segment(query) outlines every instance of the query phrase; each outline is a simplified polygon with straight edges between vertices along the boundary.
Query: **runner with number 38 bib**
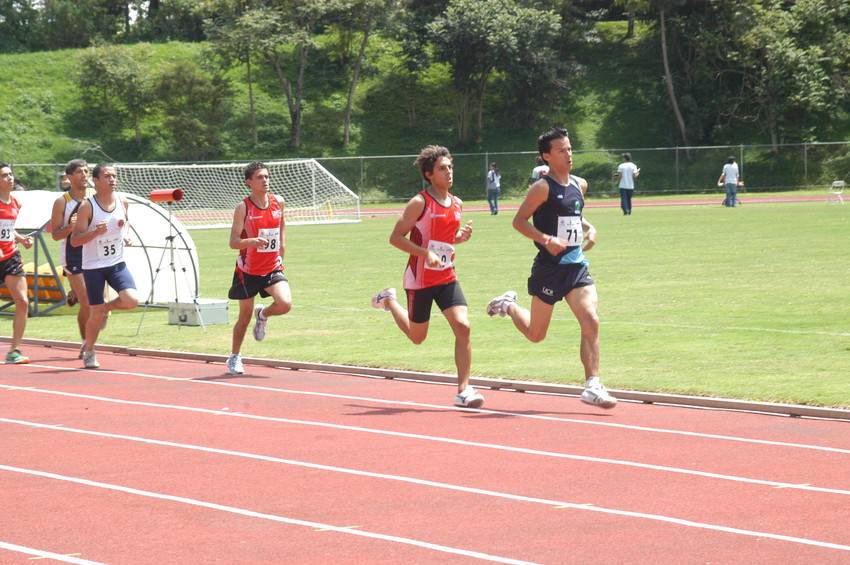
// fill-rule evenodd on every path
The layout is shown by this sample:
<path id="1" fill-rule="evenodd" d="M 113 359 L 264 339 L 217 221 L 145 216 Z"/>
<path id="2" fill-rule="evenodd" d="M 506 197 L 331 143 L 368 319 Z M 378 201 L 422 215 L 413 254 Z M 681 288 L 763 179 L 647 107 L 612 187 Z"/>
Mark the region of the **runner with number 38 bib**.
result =
<path id="1" fill-rule="evenodd" d="M 244 370 L 241 355 L 241 347 L 250 321 L 254 318 L 253 336 L 258 342 L 265 338 L 268 317 L 286 314 L 290 311 L 292 303 L 290 287 L 283 273 L 283 260 L 285 249 L 284 199 L 271 193 L 270 176 L 266 165 L 258 161 L 247 165 L 243 171 L 244 181 L 252 193 L 236 206 L 230 236 L 230 248 L 239 250 L 231 288 L 228 294 L 230 299 L 239 301 L 239 315 L 233 329 L 232 350 L 227 361 L 227 371 L 231 374 L 243 374 Z M 272 297 L 273 303 L 267 306 L 253 304 L 258 293 L 263 298 Z"/>

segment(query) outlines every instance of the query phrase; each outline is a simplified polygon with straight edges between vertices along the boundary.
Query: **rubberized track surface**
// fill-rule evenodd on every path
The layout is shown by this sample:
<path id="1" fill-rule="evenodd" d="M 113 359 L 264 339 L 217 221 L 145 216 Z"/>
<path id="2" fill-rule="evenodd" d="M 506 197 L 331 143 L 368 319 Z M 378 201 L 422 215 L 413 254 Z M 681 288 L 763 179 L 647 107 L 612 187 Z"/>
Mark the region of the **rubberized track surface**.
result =
<path id="1" fill-rule="evenodd" d="M 613 563 L 850 563 L 850 423 L 624 402 L 611 412 L 589 407 L 572 397 L 487 390 L 484 410 L 453 408 L 454 386 L 249 366 L 246 376 L 225 375 L 224 365 L 100 353 L 101 370 L 83 370 L 74 350 L 29 345 L 30 365 L 5 365 L 0 373 L 0 563 L 31 563 L 34 556 L 75 563 Z"/>

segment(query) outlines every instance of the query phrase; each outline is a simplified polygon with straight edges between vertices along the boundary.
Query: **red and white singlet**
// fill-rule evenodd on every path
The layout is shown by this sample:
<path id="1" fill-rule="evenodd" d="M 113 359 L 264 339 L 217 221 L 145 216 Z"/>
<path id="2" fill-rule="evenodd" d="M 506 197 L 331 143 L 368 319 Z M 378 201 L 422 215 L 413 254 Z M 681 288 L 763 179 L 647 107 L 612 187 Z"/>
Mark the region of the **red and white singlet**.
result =
<path id="1" fill-rule="evenodd" d="M 410 256 L 403 278 L 403 288 L 412 290 L 450 283 L 457 279 L 453 263 L 455 252 L 454 244 L 461 220 L 461 201 L 453 195 L 449 194 L 451 201 L 449 206 L 444 206 L 436 201 L 426 190 L 419 193 L 425 198 L 425 208 L 408 236 L 411 241 L 436 253 L 445 263 L 444 267 L 437 269 L 427 267 L 424 258 L 414 255 Z"/>
<path id="2" fill-rule="evenodd" d="M 15 237 L 15 224 L 20 208 L 18 201 L 12 196 L 10 202 L 7 204 L 0 202 L 0 261 L 8 259 L 16 252 L 17 248 Z"/>
<path id="3" fill-rule="evenodd" d="M 269 193 L 269 206 L 263 209 L 256 206 L 249 196 L 244 199 L 246 206 L 246 215 L 241 236 L 243 238 L 251 238 L 260 237 L 269 241 L 268 245 L 261 249 L 250 247 L 241 250 L 237 259 L 237 268 L 246 273 L 259 276 L 266 275 L 278 269 L 283 269 L 280 252 L 281 240 L 281 223 L 282 211 L 277 198 Z"/>

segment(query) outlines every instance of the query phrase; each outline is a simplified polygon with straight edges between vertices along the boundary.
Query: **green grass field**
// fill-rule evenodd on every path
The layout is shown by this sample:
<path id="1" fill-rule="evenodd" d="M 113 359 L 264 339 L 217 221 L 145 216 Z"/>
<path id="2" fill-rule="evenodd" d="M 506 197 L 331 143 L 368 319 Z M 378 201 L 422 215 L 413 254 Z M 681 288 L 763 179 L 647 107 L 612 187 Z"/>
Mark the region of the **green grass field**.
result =
<path id="1" fill-rule="evenodd" d="M 633 216 L 623 217 L 617 208 L 589 208 L 586 215 L 599 231 L 598 244 L 588 255 L 600 297 L 603 380 L 610 388 L 665 392 L 850 408 L 850 301 L 848 297 L 850 207 L 820 203 L 749 204 L 735 209 L 702 205 L 636 207 Z M 265 342 L 246 341 L 242 354 L 252 356 L 453 373 L 452 335 L 441 315 L 435 311 L 427 341 L 418 347 L 405 340 L 388 313 L 370 308 L 369 297 L 386 286 L 399 286 L 407 257 L 386 242 L 395 217 L 364 218 L 361 224 L 289 227 L 286 272 L 292 287 L 295 308 L 285 317 L 272 319 Z M 472 241 L 458 246 L 456 265 L 470 308 L 473 337 L 473 375 L 577 384 L 584 379 L 578 356 L 579 330 L 566 304 L 558 305 L 547 340 L 537 345 L 526 341 L 506 318 L 489 318 L 484 312 L 489 299 L 507 290 L 517 290 L 523 305 L 530 303 L 524 287 L 534 252 L 532 244 L 511 228 L 512 213 L 468 212 L 464 217 L 475 221 Z M 148 309 L 139 336 L 135 336 L 142 310 L 114 314 L 101 342 L 127 346 L 228 354 L 232 326 L 182 327 L 168 325 L 165 309 Z M 227 247 L 228 230 L 192 230 L 201 263 L 201 297 L 225 298 L 236 253 Z M 75 310 L 64 307 L 29 321 L 26 337 L 77 341 Z M 230 319 L 235 320 L 237 305 L 231 302 Z"/>

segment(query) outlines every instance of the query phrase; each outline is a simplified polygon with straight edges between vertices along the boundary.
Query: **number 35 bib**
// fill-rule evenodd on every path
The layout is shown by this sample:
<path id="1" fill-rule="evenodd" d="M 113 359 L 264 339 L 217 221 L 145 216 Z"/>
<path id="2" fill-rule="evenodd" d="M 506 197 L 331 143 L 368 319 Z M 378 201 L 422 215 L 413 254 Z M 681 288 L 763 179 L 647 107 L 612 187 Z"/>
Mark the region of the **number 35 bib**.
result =
<path id="1" fill-rule="evenodd" d="M 102 235 L 96 239 L 99 256 L 102 258 L 106 258 L 118 256 L 123 252 L 124 241 L 123 240 L 123 234 L 119 233 L 115 235 Z"/>

